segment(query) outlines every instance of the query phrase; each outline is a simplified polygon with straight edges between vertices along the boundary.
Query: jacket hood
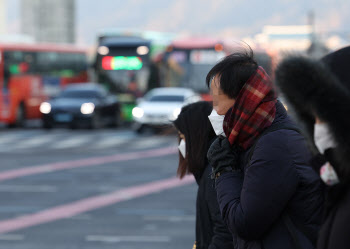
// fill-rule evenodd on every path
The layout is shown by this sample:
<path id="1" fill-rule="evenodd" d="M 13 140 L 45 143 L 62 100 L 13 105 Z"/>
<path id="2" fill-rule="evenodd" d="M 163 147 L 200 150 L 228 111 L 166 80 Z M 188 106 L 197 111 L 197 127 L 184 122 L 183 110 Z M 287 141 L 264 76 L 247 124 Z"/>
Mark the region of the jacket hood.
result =
<path id="1" fill-rule="evenodd" d="M 350 63 L 350 47 L 343 49 L 325 56 L 321 61 L 314 60 L 299 56 L 291 56 L 282 61 L 277 68 L 276 73 L 276 84 L 285 98 L 288 104 L 292 107 L 292 112 L 300 122 L 301 121 L 309 137 L 313 141 L 313 129 L 316 115 L 323 122 L 327 123 L 338 145 L 337 151 L 339 152 L 340 161 L 350 163 L 350 133 L 349 129 L 350 125 L 350 88 L 349 75 L 346 68 Z M 348 167 L 350 172 L 350 164 Z"/>

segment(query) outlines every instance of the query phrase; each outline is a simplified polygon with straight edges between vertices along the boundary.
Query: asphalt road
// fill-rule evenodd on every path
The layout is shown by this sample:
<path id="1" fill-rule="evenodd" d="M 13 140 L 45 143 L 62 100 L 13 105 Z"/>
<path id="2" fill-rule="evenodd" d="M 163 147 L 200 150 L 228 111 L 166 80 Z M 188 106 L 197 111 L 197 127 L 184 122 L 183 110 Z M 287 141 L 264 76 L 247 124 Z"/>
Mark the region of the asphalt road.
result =
<path id="1" fill-rule="evenodd" d="M 181 181 L 175 177 L 177 164 L 176 138 L 174 134 L 145 134 L 140 136 L 125 128 L 118 129 L 84 130 L 55 129 L 48 131 L 35 128 L 29 129 L 9 129 L 1 128 L 0 133 L 0 249 L 41 249 L 116 248 L 120 249 L 135 248 L 192 248 L 195 234 L 195 211 L 196 185 L 191 177 Z"/>

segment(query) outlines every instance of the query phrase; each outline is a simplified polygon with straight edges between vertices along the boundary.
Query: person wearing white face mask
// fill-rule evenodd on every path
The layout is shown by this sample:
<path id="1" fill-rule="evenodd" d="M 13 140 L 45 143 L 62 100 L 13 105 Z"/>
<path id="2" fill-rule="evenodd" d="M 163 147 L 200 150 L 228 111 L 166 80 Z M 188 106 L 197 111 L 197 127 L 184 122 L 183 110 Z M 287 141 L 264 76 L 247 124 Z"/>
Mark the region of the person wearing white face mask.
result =
<path id="1" fill-rule="evenodd" d="M 183 158 L 186 158 L 186 144 L 185 139 L 183 134 L 178 135 L 180 136 L 181 140 L 179 145 L 178 148 Z M 182 137 L 184 138 L 181 138 Z"/>
<path id="2" fill-rule="evenodd" d="M 211 113 L 208 117 L 213 127 L 214 131 L 217 136 L 222 135 L 222 136 L 226 136 L 223 129 L 223 124 L 225 116 L 226 115 L 219 115 L 214 108 Z"/>
<path id="3" fill-rule="evenodd" d="M 314 138 L 315 144 L 320 153 L 329 157 L 331 157 L 330 155 L 337 146 L 335 141 L 327 124 L 322 122 L 316 118 L 316 121 L 314 129 Z M 331 186 L 339 183 L 339 179 L 337 174 L 332 165 L 331 165 L 328 161 L 323 163 L 323 164 L 319 170 L 321 178 L 324 182 L 326 185 Z M 337 164 L 334 161 L 333 164 Z"/>
<path id="4" fill-rule="evenodd" d="M 215 137 L 215 133 L 209 121 L 208 116 L 212 110 L 211 104 L 207 102 L 197 102 L 183 107 L 178 117 L 173 123 L 178 132 L 179 148 L 179 164 L 177 174 L 181 179 L 188 174 L 193 174 L 198 185 L 198 189 L 196 207 L 196 240 L 194 248 L 201 249 L 227 249 L 234 248 L 232 237 L 222 219 L 217 201 L 215 190 L 213 186 L 213 182 L 209 177 L 211 170 L 206 158 L 207 151 L 212 141 Z"/>
<path id="5" fill-rule="evenodd" d="M 319 61 L 309 59 L 297 56 L 286 58 L 278 67 L 276 73 L 276 80 L 279 87 L 288 101 L 300 122 L 304 125 L 306 134 L 309 138 L 310 144 L 315 146 L 316 150 L 312 163 L 314 168 L 320 175 L 325 185 L 326 192 L 325 211 L 325 216 L 320 232 L 317 247 L 319 249 L 344 249 L 349 248 L 350 242 L 349 230 L 350 226 L 350 129 L 350 76 L 349 72 L 350 58 L 350 45 L 325 56 Z"/>
<path id="6" fill-rule="evenodd" d="M 277 94 L 272 81 L 266 71 L 257 63 L 251 50 L 229 55 L 216 64 L 207 74 L 206 81 L 212 95 L 214 112 L 209 118 L 215 131 L 218 136 L 209 148 L 207 156 L 209 163 L 212 167 L 212 176 L 215 180 L 216 191 L 222 216 L 233 236 L 235 248 L 240 249 L 268 249 L 275 248 L 292 249 L 296 248 L 315 249 L 322 211 L 323 196 L 321 192 L 321 180 L 309 163 L 311 154 L 306 145 L 306 140 L 300 133 L 299 129 L 289 116 L 281 102 L 277 101 Z"/>

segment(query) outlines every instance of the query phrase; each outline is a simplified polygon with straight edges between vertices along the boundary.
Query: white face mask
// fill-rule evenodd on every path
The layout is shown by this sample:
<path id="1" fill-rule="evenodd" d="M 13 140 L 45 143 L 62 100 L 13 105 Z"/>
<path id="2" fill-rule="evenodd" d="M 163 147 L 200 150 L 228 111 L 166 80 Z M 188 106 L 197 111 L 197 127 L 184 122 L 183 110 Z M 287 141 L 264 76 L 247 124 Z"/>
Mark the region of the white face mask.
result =
<path id="1" fill-rule="evenodd" d="M 337 184 L 340 182 L 338 177 L 337 174 L 332 166 L 328 161 L 326 164 L 322 166 L 320 170 L 320 174 L 321 178 L 324 182 L 325 183 L 330 186 Z"/>
<path id="2" fill-rule="evenodd" d="M 219 115 L 214 108 L 212 112 L 208 117 L 211 123 L 215 133 L 217 136 L 222 135 L 226 137 L 226 136 L 223 129 L 223 124 L 225 116 L 226 115 Z"/>
<path id="3" fill-rule="evenodd" d="M 316 123 L 314 127 L 314 138 L 315 144 L 319 151 L 323 154 L 327 149 L 336 147 L 336 143 L 332 136 L 332 135 L 329 130 L 329 127 L 324 123 Z"/>
<path id="4" fill-rule="evenodd" d="M 180 143 L 178 147 L 178 148 L 180 152 L 185 159 L 186 156 L 186 144 L 184 140 L 182 138 L 180 142 Z"/>

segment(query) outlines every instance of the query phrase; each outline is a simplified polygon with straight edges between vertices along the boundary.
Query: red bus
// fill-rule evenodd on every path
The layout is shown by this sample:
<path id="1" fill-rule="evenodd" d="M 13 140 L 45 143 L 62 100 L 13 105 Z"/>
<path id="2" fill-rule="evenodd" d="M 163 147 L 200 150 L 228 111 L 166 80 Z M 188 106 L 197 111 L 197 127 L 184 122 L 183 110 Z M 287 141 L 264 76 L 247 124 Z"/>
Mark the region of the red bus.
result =
<path id="1" fill-rule="evenodd" d="M 235 51 L 235 49 L 242 49 L 236 44 L 228 44 L 218 39 L 206 38 L 186 38 L 188 39 L 177 40 L 173 41 L 164 54 L 163 60 L 166 65 L 164 72 L 163 86 L 184 87 L 190 88 L 201 94 L 202 94 L 203 99 L 210 100 L 208 93 L 208 89 L 205 83 L 205 78 L 210 69 L 221 59 L 225 56 Z M 273 68 L 273 61 L 271 56 L 266 51 L 258 50 L 254 52 L 255 57 L 259 64 L 263 66 L 268 73 L 271 73 Z"/>
<path id="2" fill-rule="evenodd" d="M 40 104 L 50 98 L 56 95 L 66 84 L 83 82 L 87 82 L 88 80 L 86 51 L 72 46 L 36 44 L 17 45 L 17 44 L 0 44 L 0 121 L 10 126 L 22 126 L 26 119 L 36 119 L 41 118 L 41 114 L 39 110 Z"/>

